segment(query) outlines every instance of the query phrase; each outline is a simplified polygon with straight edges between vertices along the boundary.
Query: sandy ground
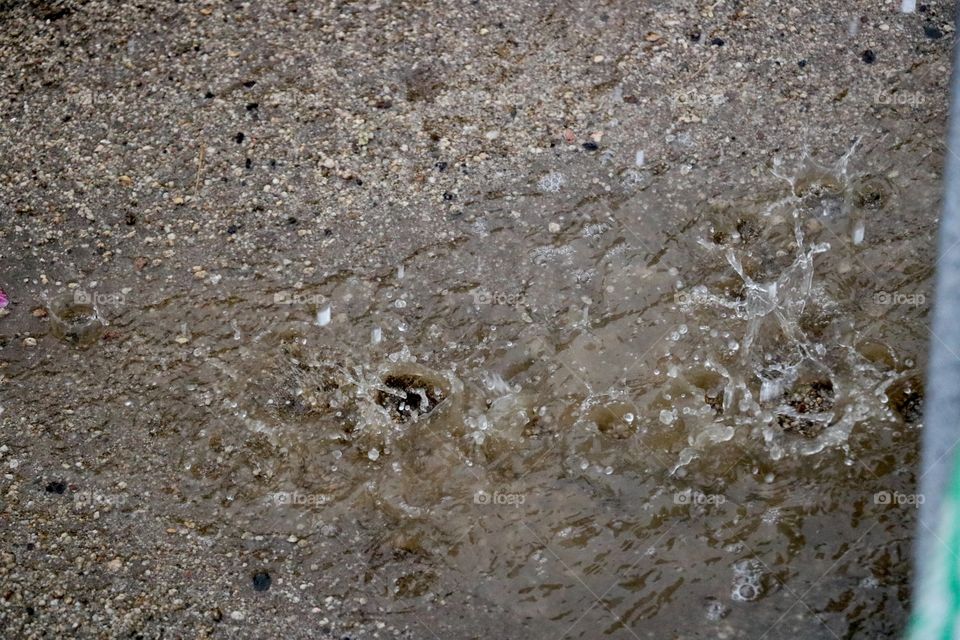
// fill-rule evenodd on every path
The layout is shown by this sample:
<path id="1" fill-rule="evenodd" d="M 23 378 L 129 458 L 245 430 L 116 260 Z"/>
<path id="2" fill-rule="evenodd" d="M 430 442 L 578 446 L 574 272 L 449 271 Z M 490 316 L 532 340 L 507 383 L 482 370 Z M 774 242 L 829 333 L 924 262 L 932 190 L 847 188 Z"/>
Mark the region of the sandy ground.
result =
<path id="1" fill-rule="evenodd" d="M 211 278 L 225 271 L 312 281 L 328 269 L 378 270 L 402 256 L 457 238 L 459 216 L 507 196 L 516 181 L 535 182 L 549 162 L 600 162 L 603 156 L 629 167 L 640 149 L 651 176 L 693 203 L 721 197 L 767 175 L 772 156 L 808 148 L 813 155 L 839 157 L 859 134 L 933 165 L 921 188 L 934 191 L 944 131 L 952 16 L 947 2 L 924 3 L 916 15 L 900 15 L 898 2 L 394 2 L 99 2 L 0 1 L 0 284 L 13 301 L 0 323 L 0 635 L 7 637 L 231 637 L 432 638 L 535 637 L 538 623 L 477 601 L 453 584 L 446 598 L 386 617 L 376 594 L 343 590 L 343 577 L 365 572 L 364 558 L 320 539 L 268 542 L 242 537 L 206 541 L 178 514 L 169 457 L 106 405 L 97 416 L 70 417 L 76 398 L 107 397 L 114 375 L 93 379 L 58 373 L 20 385 L 17 376 L 81 357 L 134 361 L 145 347 L 119 329 L 107 352 L 72 352 L 50 336 L 42 309 L 49 293 L 90 284 L 134 298 L 159 289 L 189 292 L 210 286 Z M 95 484 L 107 497 L 79 507 L 76 498 Z M 297 555 L 306 544 L 327 561 L 304 566 Z M 124 512 L 111 499 L 150 503 L 151 507 Z M 261 566 L 271 566 L 270 590 L 255 576 Z"/>

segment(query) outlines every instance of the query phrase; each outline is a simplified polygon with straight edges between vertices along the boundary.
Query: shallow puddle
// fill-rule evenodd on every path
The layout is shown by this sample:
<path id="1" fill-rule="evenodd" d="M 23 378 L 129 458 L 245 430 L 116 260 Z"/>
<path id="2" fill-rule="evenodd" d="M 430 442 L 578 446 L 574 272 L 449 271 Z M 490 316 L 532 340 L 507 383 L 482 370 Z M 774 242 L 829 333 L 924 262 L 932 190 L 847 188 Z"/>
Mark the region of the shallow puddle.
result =
<path id="1" fill-rule="evenodd" d="M 518 619 L 537 620 L 541 637 L 765 637 L 822 637 L 824 624 L 836 633 L 880 634 L 902 623 L 913 512 L 878 500 L 877 494 L 910 493 L 921 404 L 925 306 L 917 301 L 929 292 L 929 254 L 896 243 L 921 232 L 891 234 L 884 221 L 909 221 L 925 215 L 882 169 L 863 170 L 855 151 L 822 167 L 808 159 L 772 166 L 776 179 L 762 190 L 710 198 L 692 186 L 679 201 L 659 192 L 652 168 L 604 168 L 609 184 L 592 179 L 596 166 L 542 167 L 504 196 L 466 205 L 455 241 L 418 250 L 378 270 L 318 272 L 302 287 L 242 269 L 202 292 L 161 290 L 148 303 L 101 310 L 128 340 L 104 379 L 116 417 L 133 435 L 148 434 L 169 459 L 171 492 L 183 515 L 203 536 L 267 536 L 336 543 L 365 561 L 382 612 L 405 612 L 442 603 L 452 589 L 503 607 Z M 20 385 L 37 375 L 102 374 L 102 344 L 39 367 L 11 372 Z M 307 546 L 301 563 L 326 562 L 330 551 Z"/>

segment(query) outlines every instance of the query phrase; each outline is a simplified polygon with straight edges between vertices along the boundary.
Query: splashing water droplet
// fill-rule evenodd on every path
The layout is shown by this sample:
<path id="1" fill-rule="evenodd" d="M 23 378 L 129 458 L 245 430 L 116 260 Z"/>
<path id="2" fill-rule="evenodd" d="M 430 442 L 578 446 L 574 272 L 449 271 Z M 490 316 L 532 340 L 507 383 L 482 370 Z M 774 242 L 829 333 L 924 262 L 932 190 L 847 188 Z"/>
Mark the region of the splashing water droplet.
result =
<path id="1" fill-rule="evenodd" d="M 321 327 L 329 325 L 331 321 L 331 305 L 326 305 L 318 310 L 316 317 L 316 324 Z"/>

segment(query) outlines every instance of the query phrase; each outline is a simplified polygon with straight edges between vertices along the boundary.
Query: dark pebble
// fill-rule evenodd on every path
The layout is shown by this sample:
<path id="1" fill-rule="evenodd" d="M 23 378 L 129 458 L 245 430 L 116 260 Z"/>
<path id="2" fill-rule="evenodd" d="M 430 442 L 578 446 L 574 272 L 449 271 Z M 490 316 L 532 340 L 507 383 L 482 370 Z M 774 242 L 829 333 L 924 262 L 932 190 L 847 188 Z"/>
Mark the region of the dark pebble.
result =
<path id="1" fill-rule="evenodd" d="M 246 105 L 246 110 L 249 111 L 253 111 L 258 109 L 259 105 L 259 103 L 255 102 L 251 102 Z"/>
<path id="2" fill-rule="evenodd" d="M 439 161 L 435 163 L 435 168 L 440 172 L 441 172 L 445 171 L 448 165 L 448 163 L 444 161 Z"/>
<path id="3" fill-rule="evenodd" d="M 298 221 L 296 217 L 291 216 L 287 218 L 287 223 L 291 225 L 296 225 Z"/>
<path id="4" fill-rule="evenodd" d="M 799 62 L 798 60 L 798 65 L 801 69 L 802 68 L 806 67 L 807 63 L 807 61 L 805 60 L 800 60 Z"/>
<path id="5" fill-rule="evenodd" d="M 363 184 L 363 183 L 362 179 L 358 178 L 355 179 L 355 184 L 358 186 L 362 186 Z"/>
<path id="6" fill-rule="evenodd" d="M 249 158 L 248 157 L 245 161 L 245 165 L 246 169 L 251 169 L 252 167 L 252 160 Z"/>
<path id="7" fill-rule="evenodd" d="M 943 36 L 943 32 L 939 28 L 932 24 L 927 24 L 923 27 L 925 36 L 933 41 L 939 39 Z"/>
<path id="8" fill-rule="evenodd" d="M 133 212 L 128 212 L 125 217 L 125 222 L 128 226 L 132 226 L 136 224 L 137 220 L 136 216 Z"/>
<path id="9" fill-rule="evenodd" d="M 243 132 L 238 132 L 236 135 L 235 139 L 238 144 L 241 144 L 244 140 L 245 136 Z"/>
<path id="10" fill-rule="evenodd" d="M 590 141 L 592 142 L 586 142 L 582 144 L 582 148 L 588 151 L 595 151 L 599 148 L 597 143 Z"/>
<path id="11" fill-rule="evenodd" d="M 236 234 L 238 230 L 237 226 L 233 224 L 229 225 L 226 232 L 230 235 Z"/>
<path id="12" fill-rule="evenodd" d="M 725 41 L 721 38 L 717 37 L 712 39 L 710 43 L 711 45 L 721 47 L 725 45 Z"/>
<path id="13" fill-rule="evenodd" d="M 264 570 L 262 570 L 253 574 L 252 578 L 252 582 L 254 590 L 260 592 L 266 591 L 271 587 L 272 580 L 268 572 Z"/>
<path id="14" fill-rule="evenodd" d="M 863 52 L 861 56 L 863 61 L 867 64 L 871 64 L 875 62 L 876 58 L 875 54 L 872 50 L 868 49 Z"/>
<path id="15" fill-rule="evenodd" d="M 333 233 L 331 229 L 327 228 L 325 229 L 324 230 L 324 236 L 329 237 L 330 235 L 331 237 Z"/>
<path id="16" fill-rule="evenodd" d="M 61 481 L 50 481 L 46 486 L 46 491 L 50 493 L 63 494 L 65 493 L 67 486 L 65 482 Z"/>
<path id="17" fill-rule="evenodd" d="M 689 33 L 688 36 L 691 41 L 698 42 L 701 38 L 701 31 L 697 30 L 696 30 Z"/>
<path id="18" fill-rule="evenodd" d="M 451 201 L 455 199 L 455 195 L 449 192 L 445 192 L 443 195 L 443 199 L 446 201 Z"/>
<path id="19" fill-rule="evenodd" d="M 250 80 L 243 83 L 243 86 L 247 88 L 251 88 L 256 84 L 256 80 Z"/>
<path id="20" fill-rule="evenodd" d="M 215 96 L 216 95 L 209 91 L 207 91 L 204 96 L 205 99 L 211 99 L 215 97 Z"/>

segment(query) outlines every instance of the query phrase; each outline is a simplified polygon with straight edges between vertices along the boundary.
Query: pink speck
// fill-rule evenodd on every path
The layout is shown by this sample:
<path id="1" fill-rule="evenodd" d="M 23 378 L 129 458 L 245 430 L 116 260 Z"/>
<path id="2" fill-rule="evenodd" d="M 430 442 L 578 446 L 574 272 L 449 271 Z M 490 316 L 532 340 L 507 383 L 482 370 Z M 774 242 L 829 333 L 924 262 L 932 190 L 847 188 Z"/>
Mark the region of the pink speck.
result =
<path id="1" fill-rule="evenodd" d="M 9 299 L 6 293 L 0 288 L 0 309 L 7 307 L 9 303 Z"/>

